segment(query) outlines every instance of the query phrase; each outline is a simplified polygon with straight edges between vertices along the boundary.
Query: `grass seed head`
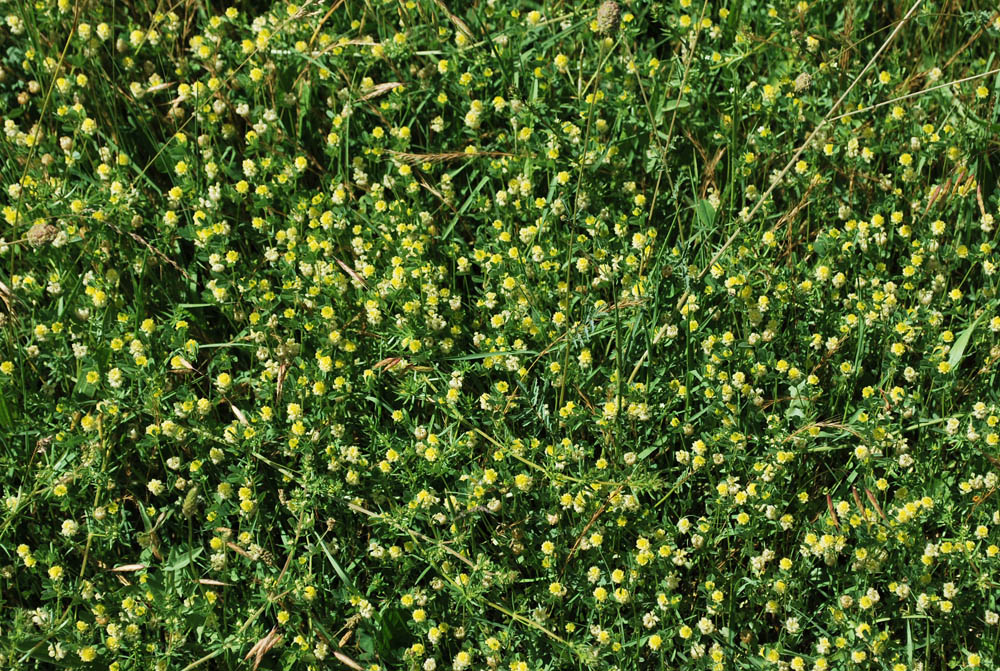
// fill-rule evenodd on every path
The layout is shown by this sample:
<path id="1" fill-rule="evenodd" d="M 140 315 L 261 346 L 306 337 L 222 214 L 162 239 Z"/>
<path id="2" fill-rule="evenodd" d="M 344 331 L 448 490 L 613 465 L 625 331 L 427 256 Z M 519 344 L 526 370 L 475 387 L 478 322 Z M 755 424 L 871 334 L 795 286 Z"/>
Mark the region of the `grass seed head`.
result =
<path id="1" fill-rule="evenodd" d="M 613 0 L 607 0 L 600 5 L 597 15 L 597 23 L 599 32 L 607 34 L 615 32 L 619 28 L 620 14 L 620 6 Z"/>

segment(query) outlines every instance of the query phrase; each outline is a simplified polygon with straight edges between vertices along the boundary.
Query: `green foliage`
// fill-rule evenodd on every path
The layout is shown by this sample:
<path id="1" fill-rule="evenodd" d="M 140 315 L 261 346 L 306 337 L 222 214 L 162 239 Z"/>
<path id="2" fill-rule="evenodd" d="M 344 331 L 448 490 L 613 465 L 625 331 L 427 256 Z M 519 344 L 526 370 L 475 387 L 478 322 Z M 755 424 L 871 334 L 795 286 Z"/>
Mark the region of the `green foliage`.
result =
<path id="1" fill-rule="evenodd" d="M 201 3 L 0 1 L 0 108 L 4 119 L 0 243 L 0 664 L 6 669 L 474 669 L 893 669 L 993 668 L 1000 660 L 996 570 L 1000 561 L 997 262 L 998 14 L 986 3 L 754 3 L 384 0 L 215 7 Z"/>

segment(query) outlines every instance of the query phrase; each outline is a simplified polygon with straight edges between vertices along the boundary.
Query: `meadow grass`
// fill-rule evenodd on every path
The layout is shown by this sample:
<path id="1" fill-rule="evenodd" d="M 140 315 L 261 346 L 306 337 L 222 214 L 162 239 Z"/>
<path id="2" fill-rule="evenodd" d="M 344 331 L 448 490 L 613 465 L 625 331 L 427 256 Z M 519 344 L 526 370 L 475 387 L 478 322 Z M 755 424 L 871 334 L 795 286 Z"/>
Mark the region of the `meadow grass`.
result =
<path id="1" fill-rule="evenodd" d="M 996 232 L 1000 210 L 1000 12 L 988 2 L 879 2 L 392 0 L 215 4 L 196 0 L 0 0 L 0 175 L 0 664 L 1 668 L 468 670 L 628 669 L 945 671 L 1000 664 L 999 343 Z"/>

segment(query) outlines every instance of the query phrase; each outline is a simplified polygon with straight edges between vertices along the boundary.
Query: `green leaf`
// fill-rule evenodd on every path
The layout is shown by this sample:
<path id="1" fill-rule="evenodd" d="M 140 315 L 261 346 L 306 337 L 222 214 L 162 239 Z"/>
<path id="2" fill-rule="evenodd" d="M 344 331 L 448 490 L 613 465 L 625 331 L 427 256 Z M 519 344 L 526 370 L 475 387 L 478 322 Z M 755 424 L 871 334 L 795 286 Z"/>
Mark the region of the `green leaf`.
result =
<path id="1" fill-rule="evenodd" d="M 317 532 L 316 535 L 317 540 L 321 548 L 338 576 L 343 582 L 347 586 L 353 591 L 356 591 L 355 585 L 340 565 L 332 555 L 320 536 Z"/>
<path id="2" fill-rule="evenodd" d="M 830 246 L 829 242 L 825 235 L 821 235 L 816 238 L 813 244 L 813 248 L 816 254 L 821 257 L 826 254 Z"/>
<path id="3" fill-rule="evenodd" d="M 638 455 L 637 460 L 642 461 L 655 451 L 659 447 L 655 444 L 650 446 L 645 449 Z"/>
<path id="4" fill-rule="evenodd" d="M 963 357 L 970 339 L 976 327 L 987 311 L 984 308 L 979 317 L 962 332 L 951 348 L 948 361 L 951 370 L 955 370 Z"/>
<path id="5" fill-rule="evenodd" d="M 785 413 L 786 420 L 795 417 L 802 419 L 806 418 L 806 411 L 809 407 L 809 403 L 801 397 L 806 386 L 806 382 L 804 381 L 798 385 L 793 387 L 789 387 L 789 394 L 791 398 Z"/>
<path id="6" fill-rule="evenodd" d="M 390 607 L 383 611 L 379 619 L 379 629 L 375 641 L 379 656 L 383 659 L 397 661 L 401 656 L 401 652 L 413 640 L 413 636 L 407 627 L 405 613 L 400 607 Z"/>
<path id="7" fill-rule="evenodd" d="M 907 664 L 909 668 L 912 668 L 914 647 L 910 622 L 908 619 L 906 622 L 907 644 L 906 643 Z"/>
<path id="8" fill-rule="evenodd" d="M 366 654 L 369 658 L 373 658 L 375 654 L 375 646 L 374 639 L 366 631 L 358 630 L 357 637 L 358 645 Z"/>
<path id="9" fill-rule="evenodd" d="M 85 396 L 92 399 L 97 389 L 97 385 L 88 383 L 86 379 L 88 370 L 81 370 L 80 374 L 77 378 L 76 384 L 74 390 L 74 394 L 77 394 Z"/>
<path id="10" fill-rule="evenodd" d="M 202 554 L 203 548 L 200 547 L 190 552 L 185 549 L 179 549 L 175 548 L 171 551 L 170 558 L 167 564 L 162 567 L 163 572 L 176 572 L 186 567 L 196 558 Z"/>
<path id="11" fill-rule="evenodd" d="M 687 100 L 679 99 L 680 100 L 675 99 L 668 102 L 663 106 L 662 111 L 665 112 L 670 112 L 676 109 L 679 110 L 684 109 L 690 107 L 691 103 Z"/>
<path id="12" fill-rule="evenodd" d="M 710 230 L 713 226 L 716 215 L 715 209 L 707 199 L 702 199 L 695 207 L 696 217 L 703 228 Z"/>
<path id="13" fill-rule="evenodd" d="M 6 403 L 6 394 L 0 393 L 0 427 L 7 429 L 13 429 L 13 419 L 12 414 Z"/>

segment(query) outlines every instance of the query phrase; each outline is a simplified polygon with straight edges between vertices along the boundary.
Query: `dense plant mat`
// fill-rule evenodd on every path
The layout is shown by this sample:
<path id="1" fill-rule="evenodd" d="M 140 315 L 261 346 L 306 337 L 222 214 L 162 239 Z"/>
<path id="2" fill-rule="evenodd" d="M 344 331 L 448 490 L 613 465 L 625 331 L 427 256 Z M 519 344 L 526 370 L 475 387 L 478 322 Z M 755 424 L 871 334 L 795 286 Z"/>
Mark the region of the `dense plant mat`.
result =
<path id="1" fill-rule="evenodd" d="M 997 666 L 1000 436 L 997 265 L 1000 12 L 989 2 L 594 2 L 487 0 L 341 0 L 300 4 L 65 0 L 36 2 L 0 1 L 0 113 L 3 122 L 0 263 L 0 662 L 3 669 L 485 669 L 938 670 Z"/>

